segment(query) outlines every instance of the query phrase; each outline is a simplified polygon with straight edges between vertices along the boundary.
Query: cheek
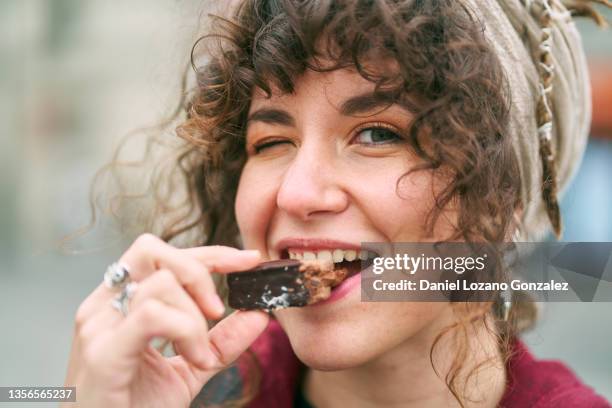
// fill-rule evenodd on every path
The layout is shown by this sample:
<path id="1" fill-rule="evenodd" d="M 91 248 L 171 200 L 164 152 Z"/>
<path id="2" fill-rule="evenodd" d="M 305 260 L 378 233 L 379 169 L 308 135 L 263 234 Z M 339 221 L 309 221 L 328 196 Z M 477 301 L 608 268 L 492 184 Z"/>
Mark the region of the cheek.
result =
<path id="1" fill-rule="evenodd" d="M 243 242 L 245 248 L 256 249 L 262 251 L 266 251 L 265 239 L 268 223 L 273 213 L 275 206 L 276 195 L 278 187 L 273 177 L 268 177 L 263 173 L 247 163 L 243 170 L 238 187 L 235 203 L 235 212 L 237 222 Z"/>
<path id="2" fill-rule="evenodd" d="M 360 178 L 359 188 L 353 190 L 354 196 L 368 217 L 379 231 L 383 232 L 387 240 L 398 242 L 402 241 L 411 242 L 422 238 L 426 235 L 425 220 L 435 201 L 434 193 L 442 189 L 438 182 L 432 185 L 434 178 L 431 172 L 423 171 L 416 172 L 402 178 L 399 177 L 406 171 L 399 168 L 396 172 L 373 172 Z"/>

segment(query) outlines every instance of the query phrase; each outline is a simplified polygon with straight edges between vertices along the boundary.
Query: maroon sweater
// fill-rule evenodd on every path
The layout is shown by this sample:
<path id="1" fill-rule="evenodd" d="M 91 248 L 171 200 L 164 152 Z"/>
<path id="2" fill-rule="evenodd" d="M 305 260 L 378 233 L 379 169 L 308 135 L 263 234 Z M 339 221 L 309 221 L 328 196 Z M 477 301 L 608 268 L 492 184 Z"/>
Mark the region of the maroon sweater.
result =
<path id="1" fill-rule="evenodd" d="M 513 347 L 514 351 L 507 367 L 508 377 L 508 385 L 499 407 L 506 408 L 523 408 L 527 407 L 538 408 L 571 407 L 607 408 L 612 407 L 604 398 L 598 395 L 589 387 L 581 383 L 571 370 L 561 363 L 554 361 L 540 361 L 535 359 L 522 342 L 516 341 Z M 278 323 L 272 319 L 268 327 L 252 346 L 261 367 L 262 378 L 258 395 L 249 406 L 253 408 L 289 408 L 293 405 L 302 366 L 292 350 L 288 338 Z M 241 376 L 246 375 L 247 369 L 245 364 L 238 365 Z M 244 384 L 240 381 L 239 390 Z"/>

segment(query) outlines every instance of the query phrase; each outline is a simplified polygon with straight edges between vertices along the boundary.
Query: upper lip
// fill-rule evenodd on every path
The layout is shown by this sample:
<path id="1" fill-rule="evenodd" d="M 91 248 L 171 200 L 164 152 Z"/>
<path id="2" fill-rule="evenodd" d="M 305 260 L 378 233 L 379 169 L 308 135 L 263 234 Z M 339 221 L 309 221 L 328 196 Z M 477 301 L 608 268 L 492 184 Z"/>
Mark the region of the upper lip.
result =
<path id="1" fill-rule="evenodd" d="M 281 257 L 284 251 L 290 248 L 293 249 L 310 250 L 335 249 L 354 250 L 367 249 L 363 245 L 327 238 L 284 238 L 277 243 L 273 247 L 279 258 Z"/>
<path id="2" fill-rule="evenodd" d="M 353 249 L 358 250 L 360 249 L 360 245 L 332 239 L 320 238 L 286 238 L 279 241 L 275 246 L 275 250 L 281 252 L 289 248 L 297 248 L 305 250 L 332 249 Z"/>

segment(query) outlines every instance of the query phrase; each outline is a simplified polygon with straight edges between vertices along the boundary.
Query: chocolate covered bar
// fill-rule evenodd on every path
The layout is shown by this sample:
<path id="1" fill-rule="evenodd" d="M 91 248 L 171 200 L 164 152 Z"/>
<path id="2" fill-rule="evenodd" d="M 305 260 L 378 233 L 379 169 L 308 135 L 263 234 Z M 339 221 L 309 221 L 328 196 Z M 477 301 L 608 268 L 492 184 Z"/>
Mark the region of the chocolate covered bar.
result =
<path id="1" fill-rule="evenodd" d="M 229 304 L 231 308 L 244 310 L 255 309 L 262 309 L 271 310 L 280 308 L 305 306 L 328 298 L 333 287 L 341 283 L 348 276 L 348 271 L 344 268 L 334 269 L 333 263 L 318 261 L 279 260 L 262 263 L 249 271 L 229 273 L 227 279 L 229 290 Z"/>

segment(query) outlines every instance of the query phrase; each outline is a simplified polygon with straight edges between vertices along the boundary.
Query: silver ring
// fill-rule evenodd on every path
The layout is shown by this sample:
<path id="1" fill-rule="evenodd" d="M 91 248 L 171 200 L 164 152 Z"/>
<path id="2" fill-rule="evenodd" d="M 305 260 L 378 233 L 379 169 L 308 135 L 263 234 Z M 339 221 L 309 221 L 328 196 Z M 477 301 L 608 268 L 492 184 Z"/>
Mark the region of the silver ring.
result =
<path id="1" fill-rule="evenodd" d="M 129 309 L 129 302 L 135 293 L 137 288 L 136 282 L 130 282 L 124 285 L 120 293 L 115 296 L 111 301 L 111 306 L 120 312 L 124 317 L 128 315 Z"/>
<path id="2" fill-rule="evenodd" d="M 108 288 L 114 289 L 117 288 L 123 288 L 130 281 L 130 277 L 129 268 L 125 263 L 119 263 L 115 262 L 109 266 L 104 274 L 104 282 Z"/>

